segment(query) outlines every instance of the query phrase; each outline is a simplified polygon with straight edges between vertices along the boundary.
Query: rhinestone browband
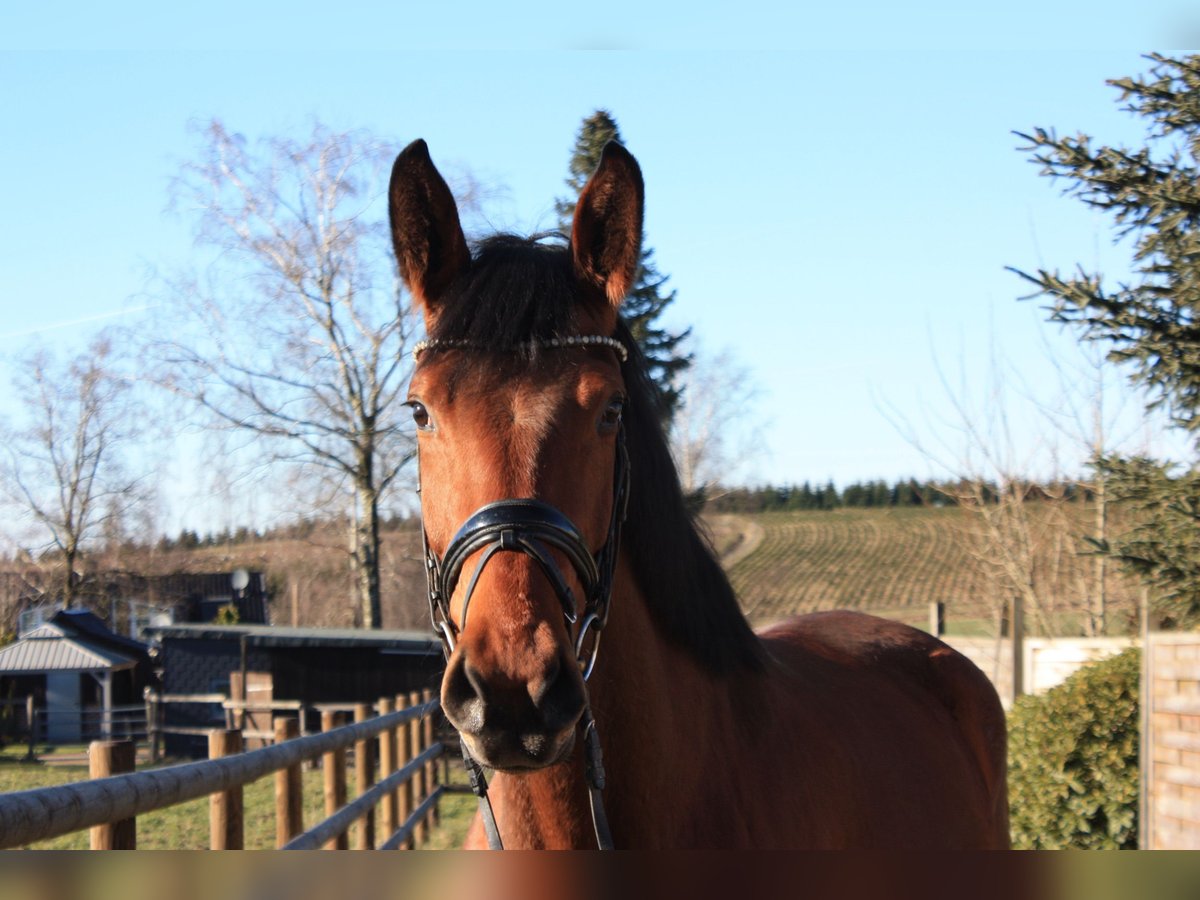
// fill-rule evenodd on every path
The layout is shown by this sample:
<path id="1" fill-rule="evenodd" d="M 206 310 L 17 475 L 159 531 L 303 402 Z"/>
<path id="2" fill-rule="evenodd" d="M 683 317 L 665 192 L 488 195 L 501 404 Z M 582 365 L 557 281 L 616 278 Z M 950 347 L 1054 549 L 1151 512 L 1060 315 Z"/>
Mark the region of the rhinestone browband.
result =
<path id="1" fill-rule="evenodd" d="M 533 342 L 529 345 L 544 349 L 560 349 L 578 347 L 608 347 L 617 353 L 622 363 L 628 360 L 628 350 L 621 341 L 611 337 L 596 335 L 579 335 Z M 464 340 L 422 340 L 415 345 L 412 352 L 415 361 L 423 351 L 431 349 L 465 349 L 481 347 L 477 343 Z"/>

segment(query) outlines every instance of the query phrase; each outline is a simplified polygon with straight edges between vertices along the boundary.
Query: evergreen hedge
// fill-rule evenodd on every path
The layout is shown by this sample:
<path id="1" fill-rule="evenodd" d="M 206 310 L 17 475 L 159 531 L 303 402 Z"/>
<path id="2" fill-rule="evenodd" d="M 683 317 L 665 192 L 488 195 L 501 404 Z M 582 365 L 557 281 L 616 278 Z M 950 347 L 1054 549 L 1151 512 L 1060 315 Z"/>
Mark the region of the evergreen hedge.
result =
<path id="1" fill-rule="evenodd" d="M 1140 650 L 1133 649 L 1084 667 L 1044 695 L 1020 697 L 1009 714 L 1009 796 L 1013 847 L 1025 849 L 1137 849 L 1139 778 L 1139 704 Z"/>

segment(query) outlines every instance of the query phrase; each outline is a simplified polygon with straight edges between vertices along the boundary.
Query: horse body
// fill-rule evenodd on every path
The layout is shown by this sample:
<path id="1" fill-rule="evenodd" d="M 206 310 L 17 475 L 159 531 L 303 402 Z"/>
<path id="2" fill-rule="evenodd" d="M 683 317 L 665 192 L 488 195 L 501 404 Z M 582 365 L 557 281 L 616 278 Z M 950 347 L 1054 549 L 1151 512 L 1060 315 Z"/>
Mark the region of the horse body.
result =
<path id="1" fill-rule="evenodd" d="M 504 237 L 468 249 L 449 191 L 419 141 L 400 154 L 393 172 L 389 206 L 398 262 L 430 332 L 412 379 L 410 399 L 419 431 L 422 501 L 433 619 L 445 636 L 448 661 L 442 687 L 442 705 L 473 759 L 495 770 L 489 794 L 506 847 L 595 847 L 581 732 L 594 720 L 604 751 L 604 802 L 616 846 L 645 848 L 724 847 L 1006 847 L 1004 716 L 994 690 L 977 668 L 938 640 L 905 626 L 853 613 L 813 614 L 755 635 L 685 504 L 637 344 L 616 312 L 641 259 L 642 185 L 638 165 L 624 149 L 611 144 L 580 198 L 568 246 Z M 484 846 L 478 821 L 467 845 Z"/>
<path id="2" fill-rule="evenodd" d="M 623 628 L 653 637 L 646 620 L 622 614 L 640 607 L 621 598 L 616 602 L 605 651 L 589 684 L 605 740 L 609 819 L 620 846 L 643 848 L 1000 848 L 1008 845 L 1003 712 L 985 675 L 941 642 L 904 625 L 857 613 L 816 613 L 777 625 L 762 636 L 768 661 L 764 671 L 715 679 L 674 648 L 634 639 Z M 586 848 L 593 845 L 579 758 L 545 773 L 494 777 L 498 818 L 514 846 Z M 477 828 L 467 846 L 487 846 Z"/>

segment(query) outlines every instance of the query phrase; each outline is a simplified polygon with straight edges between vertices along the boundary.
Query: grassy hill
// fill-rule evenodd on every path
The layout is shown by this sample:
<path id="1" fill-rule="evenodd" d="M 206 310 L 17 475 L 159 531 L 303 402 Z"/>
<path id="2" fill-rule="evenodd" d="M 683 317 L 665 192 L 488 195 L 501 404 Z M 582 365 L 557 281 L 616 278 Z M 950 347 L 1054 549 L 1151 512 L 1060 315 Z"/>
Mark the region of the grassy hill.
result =
<path id="1" fill-rule="evenodd" d="M 968 510 L 949 508 L 901 508 L 765 513 L 749 517 L 740 540 L 734 515 L 714 523 L 714 544 L 722 551 L 736 553 L 727 569 L 747 614 L 756 625 L 764 625 L 792 614 L 834 608 L 850 608 L 879 613 L 920 625 L 928 622 L 928 605 L 935 601 L 945 602 L 951 631 L 970 623 L 970 630 L 994 630 L 995 610 L 1012 591 L 1000 564 L 990 558 L 976 519 Z M 1067 511 L 1068 520 L 1051 522 L 1049 510 L 1035 514 L 1034 571 L 1041 593 L 1053 599 L 1052 615 L 1057 629 L 1073 630 L 1095 587 L 1094 561 L 1083 554 L 1082 534 L 1087 532 L 1089 509 L 1080 507 Z M 1132 587 L 1113 574 L 1108 580 L 1110 604 L 1119 625 L 1133 616 L 1135 595 Z M 747 553 L 744 542 L 754 543 Z"/>
<path id="2" fill-rule="evenodd" d="M 856 509 L 761 514 L 755 517 L 764 534 L 756 549 L 731 567 L 730 576 L 748 615 L 757 623 L 766 623 L 794 613 L 833 608 L 878 609 L 915 608 L 923 617 L 930 601 L 965 604 L 982 593 L 980 566 L 974 566 L 961 541 L 960 511 L 948 509 L 899 508 L 875 510 Z"/>

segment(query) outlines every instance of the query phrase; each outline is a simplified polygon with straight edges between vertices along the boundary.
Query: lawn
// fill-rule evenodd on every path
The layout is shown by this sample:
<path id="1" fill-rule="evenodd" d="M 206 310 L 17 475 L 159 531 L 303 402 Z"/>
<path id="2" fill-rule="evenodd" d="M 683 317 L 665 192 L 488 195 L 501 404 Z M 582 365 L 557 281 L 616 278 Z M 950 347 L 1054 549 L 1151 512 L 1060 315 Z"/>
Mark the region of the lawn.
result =
<path id="1" fill-rule="evenodd" d="M 140 816 L 137 823 L 138 849 L 206 849 L 209 845 L 209 801 L 206 797 Z M 24 762 L 25 746 L 10 746 L 0 750 L 0 804 L 4 793 L 88 780 L 87 765 L 56 765 Z M 245 822 L 245 845 L 247 849 L 270 849 L 275 846 L 274 777 L 268 776 L 244 787 Z M 452 793 L 441 801 L 441 825 L 431 836 L 427 849 L 446 849 L 460 846 L 475 808 L 474 797 Z M 323 772 L 315 769 L 303 772 L 304 824 L 310 826 L 324 819 L 323 794 Z M 87 830 L 34 844 L 31 849 L 88 849 L 89 838 Z M 38 747 L 39 755 L 47 760 L 84 749 Z M 350 793 L 353 800 L 353 781 L 351 777 Z"/>

